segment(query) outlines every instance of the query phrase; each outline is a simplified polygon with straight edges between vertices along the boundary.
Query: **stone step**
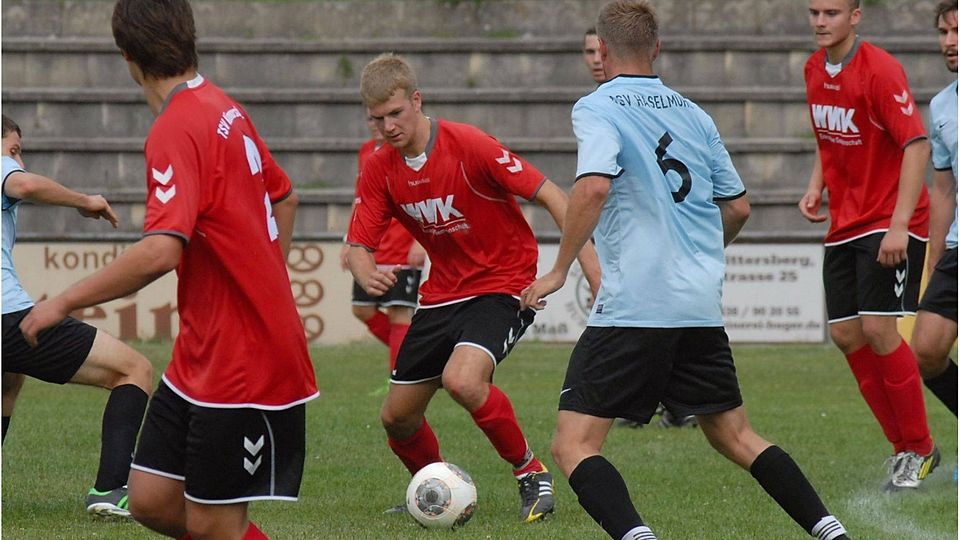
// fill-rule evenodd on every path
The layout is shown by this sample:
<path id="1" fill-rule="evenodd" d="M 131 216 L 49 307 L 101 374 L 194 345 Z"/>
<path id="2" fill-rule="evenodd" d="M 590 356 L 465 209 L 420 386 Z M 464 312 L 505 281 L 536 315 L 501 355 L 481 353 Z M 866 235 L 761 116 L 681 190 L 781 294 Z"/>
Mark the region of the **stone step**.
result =
<path id="1" fill-rule="evenodd" d="M 24 159 L 35 171 L 69 183 L 78 187 L 97 186 L 111 190 L 136 187 L 144 181 L 143 138 L 32 138 L 28 137 L 24 145 Z M 276 160 L 287 172 L 298 187 L 315 188 L 349 187 L 354 184 L 356 172 L 356 150 L 365 140 L 361 138 L 274 138 L 267 141 Z M 726 144 L 735 165 L 749 187 L 759 189 L 780 189 L 804 185 L 813 161 L 813 138 L 727 138 Z M 576 141 L 572 138 L 519 138 L 503 138 L 503 143 L 542 170 L 549 178 L 563 186 L 571 186 L 576 168 Z"/>
<path id="2" fill-rule="evenodd" d="M 593 24 L 599 8 L 606 0 L 364 0 L 326 0 L 322 1 L 286 0 L 193 0 L 193 6 L 199 35 L 207 37 L 280 37 L 300 39 L 331 39 L 354 38 L 359 34 L 380 37 L 472 37 L 563 36 L 579 32 Z M 754 34 L 777 35 L 808 32 L 807 3 L 799 0 L 660 0 L 655 2 L 663 31 L 691 35 L 735 35 Z M 76 36 L 110 37 L 110 19 L 113 3 L 104 1 L 22 0 L 5 0 L 1 7 L 6 34 L 67 37 Z M 932 32 L 933 0 L 884 0 L 864 3 L 863 31 L 882 35 Z"/>
<path id="3" fill-rule="evenodd" d="M 75 212 L 57 207 L 26 204 L 18 214 L 17 238 L 21 240 L 28 239 L 62 240 L 67 239 L 82 240 L 116 238 L 131 241 L 138 239 L 143 227 L 145 192 L 132 189 L 109 191 L 90 189 L 89 193 L 103 193 L 120 218 L 120 226 L 115 231 L 104 222 L 82 218 Z M 767 239 L 791 237 L 812 241 L 821 240 L 826 229 L 824 224 L 809 224 L 796 209 L 796 204 L 803 192 L 795 190 L 754 190 L 749 193 L 752 207 L 751 217 L 741 234 L 746 238 Z M 295 227 L 295 237 L 306 240 L 340 240 L 348 227 L 353 191 L 349 189 L 332 189 L 316 190 L 307 189 L 298 191 L 300 200 Z M 539 237 L 555 240 L 559 236 L 555 225 L 547 212 L 535 204 L 523 203 L 522 208 Z"/>
<path id="4" fill-rule="evenodd" d="M 200 41 L 200 71 L 224 87 L 260 87 L 268 82 L 276 87 L 323 87 L 357 89 L 362 66 L 382 51 L 394 51 L 407 55 L 423 86 L 477 88 L 502 87 L 584 86 L 592 83 L 579 58 L 580 36 L 562 38 L 497 40 L 487 39 L 361 39 L 326 41 L 211 39 Z M 815 46 L 809 36 L 695 37 L 664 36 L 662 55 L 655 66 L 669 84 L 680 86 L 803 86 L 803 65 Z M 112 40 L 99 38 L 38 39 L 34 38 L 5 38 L 2 43 L 4 88 L 25 87 L 129 87 L 133 84 Z M 877 36 L 876 43 L 889 49 L 903 63 L 912 86 L 945 86 L 949 80 L 933 31 L 920 37 Z"/>
<path id="5" fill-rule="evenodd" d="M 81 89 L 15 88 L 2 90 L 4 113 L 17 121 L 25 131 L 25 137 L 145 137 L 154 121 L 138 89 Z M 429 115 L 471 123 L 498 137 L 571 137 L 570 113 L 572 105 L 578 98 L 590 91 L 590 87 L 556 88 L 517 89 L 511 88 L 472 89 L 424 88 L 425 110 Z M 355 93 L 344 89 L 226 89 L 248 111 L 264 138 L 364 137 L 366 133 L 365 112 Z M 808 137 L 811 131 L 804 89 L 794 87 L 764 87 L 742 88 L 720 87 L 682 87 L 677 90 L 699 104 L 713 117 L 723 137 Z M 927 118 L 927 104 L 940 88 L 915 88 L 914 93 L 923 117 Z"/>

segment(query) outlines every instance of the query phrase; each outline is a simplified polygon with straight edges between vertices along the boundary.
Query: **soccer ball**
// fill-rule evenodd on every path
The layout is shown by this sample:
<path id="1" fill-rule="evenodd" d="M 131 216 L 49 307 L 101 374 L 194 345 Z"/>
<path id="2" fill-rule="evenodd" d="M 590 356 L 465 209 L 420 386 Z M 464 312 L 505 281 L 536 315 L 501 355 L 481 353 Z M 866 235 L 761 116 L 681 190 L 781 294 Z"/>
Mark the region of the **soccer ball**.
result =
<path id="1" fill-rule="evenodd" d="M 461 526 L 470 520 L 476 508 L 477 494 L 474 482 L 468 474 L 456 465 L 444 462 L 435 462 L 424 467 L 414 475 L 406 490 L 406 505 L 409 512 L 422 526 L 429 528 L 452 528 Z"/>

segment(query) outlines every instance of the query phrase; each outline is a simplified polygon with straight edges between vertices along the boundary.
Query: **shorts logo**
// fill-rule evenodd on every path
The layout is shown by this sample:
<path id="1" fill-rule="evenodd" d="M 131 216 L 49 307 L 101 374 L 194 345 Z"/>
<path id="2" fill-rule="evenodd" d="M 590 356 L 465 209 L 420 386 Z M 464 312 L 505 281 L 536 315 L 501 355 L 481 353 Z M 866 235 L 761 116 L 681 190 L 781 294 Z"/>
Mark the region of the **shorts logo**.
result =
<path id="1" fill-rule="evenodd" d="M 264 445 L 264 437 L 262 434 L 255 444 L 246 437 L 244 437 L 243 443 L 245 450 L 256 460 L 251 462 L 247 457 L 244 457 L 243 464 L 244 467 L 252 477 L 262 463 L 262 458 L 259 454 Z"/>
<path id="2" fill-rule="evenodd" d="M 904 291 L 904 281 L 907 273 L 906 270 L 896 270 L 895 275 L 897 283 L 894 286 L 894 290 L 896 297 L 900 298 Z"/>

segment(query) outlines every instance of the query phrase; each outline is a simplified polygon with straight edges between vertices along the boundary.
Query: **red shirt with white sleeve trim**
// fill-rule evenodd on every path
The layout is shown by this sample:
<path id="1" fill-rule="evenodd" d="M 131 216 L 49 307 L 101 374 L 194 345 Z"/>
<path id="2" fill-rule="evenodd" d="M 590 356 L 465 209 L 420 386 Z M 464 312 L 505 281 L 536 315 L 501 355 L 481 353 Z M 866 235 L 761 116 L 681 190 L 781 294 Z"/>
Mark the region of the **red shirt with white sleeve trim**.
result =
<path id="1" fill-rule="evenodd" d="M 521 290 L 534 280 L 537 268 L 538 248 L 534 235 L 515 198 L 533 199 L 545 180 L 544 175 L 529 163 L 512 153 L 491 136 L 472 126 L 443 120 L 431 120 L 431 138 L 425 153 L 426 159 L 417 170 L 397 149 L 388 146 L 380 149 L 365 162 L 358 183 L 358 197 L 347 241 L 371 250 L 378 245 L 392 218 L 396 218 L 424 248 L 431 261 L 430 277 L 420 288 L 422 308 L 448 304 L 485 294 L 501 293 L 519 296 Z"/>
<path id="2" fill-rule="evenodd" d="M 162 378 L 173 390 L 191 403 L 211 407 L 247 407 L 282 410 L 318 396 L 301 320 L 296 309 L 271 207 L 293 192 L 291 183 L 258 135 L 246 112 L 220 89 L 199 76 L 173 90 L 146 139 L 147 198 L 144 234 L 168 234 L 182 239 L 185 245 L 178 269 L 177 299 L 180 325 L 171 361 Z"/>
<path id="3" fill-rule="evenodd" d="M 888 230 L 896 203 L 904 148 L 912 142 L 927 136 L 903 69 L 899 62 L 884 50 L 858 38 L 853 51 L 835 77 L 826 70 L 826 50 L 821 48 L 809 58 L 804 69 L 810 114 L 820 154 L 824 179 L 829 196 L 830 228 L 825 239 L 826 245 L 841 243 L 869 234 Z M 927 237 L 929 198 L 925 184 L 909 225 L 909 233 L 923 240 Z"/>

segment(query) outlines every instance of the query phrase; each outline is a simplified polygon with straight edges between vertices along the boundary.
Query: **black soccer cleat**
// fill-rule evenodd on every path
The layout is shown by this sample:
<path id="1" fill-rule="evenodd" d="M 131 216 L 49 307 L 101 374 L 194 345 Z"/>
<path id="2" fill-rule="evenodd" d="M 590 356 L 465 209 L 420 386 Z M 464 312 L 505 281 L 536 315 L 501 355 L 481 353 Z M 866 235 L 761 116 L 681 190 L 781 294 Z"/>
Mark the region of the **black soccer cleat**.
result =
<path id="1" fill-rule="evenodd" d="M 519 491 L 521 501 L 520 516 L 522 521 L 529 523 L 543 519 L 546 515 L 553 512 L 555 506 L 554 487 L 551 473 L 544 469 L 543 471 L 530 473 L 524 475 L 518 479 Z"/>

